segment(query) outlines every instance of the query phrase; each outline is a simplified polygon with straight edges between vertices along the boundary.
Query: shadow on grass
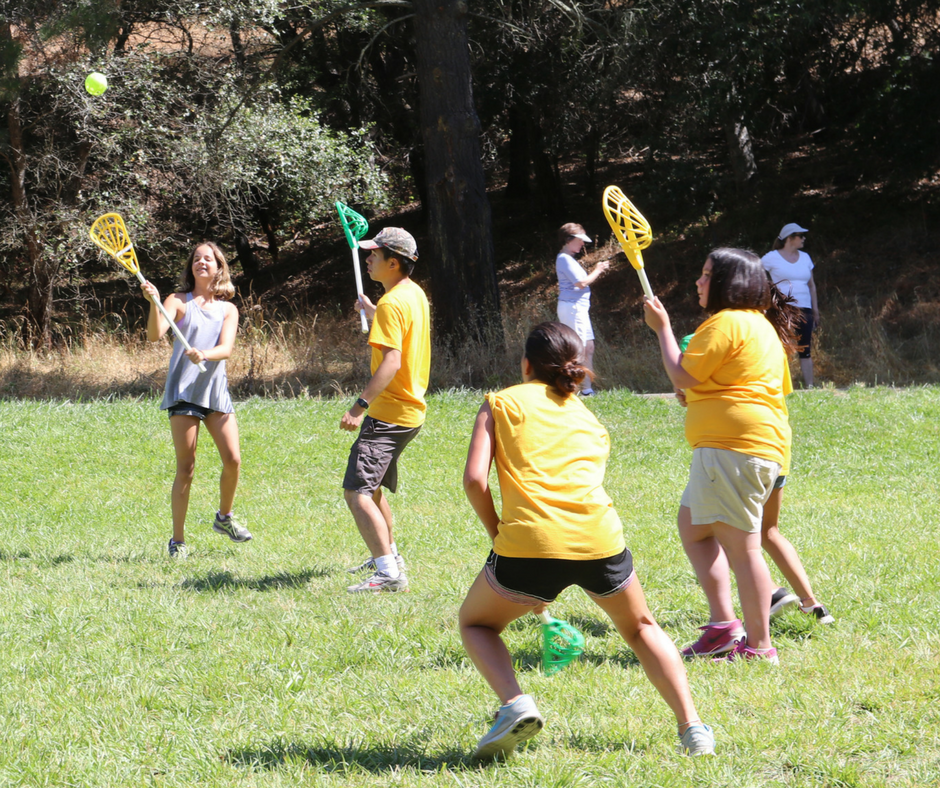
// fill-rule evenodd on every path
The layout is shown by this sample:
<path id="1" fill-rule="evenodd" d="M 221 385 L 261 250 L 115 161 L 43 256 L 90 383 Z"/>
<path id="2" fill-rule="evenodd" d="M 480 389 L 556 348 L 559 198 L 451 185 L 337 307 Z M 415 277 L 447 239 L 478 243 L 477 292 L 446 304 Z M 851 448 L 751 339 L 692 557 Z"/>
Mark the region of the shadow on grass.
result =
<path id="1" fill-rule="evenodd" d="M 18 552 L 9 552 L 0 550 L 0 562 L 12 562 L 20 560 L 33 560 L 39 563 L 54 566 L 62 564 L 75 562 L 76 558 L 72 555 L 68 554 L 62 554 L 54 556 L 47 556 L 43 554 L 34 554 L 26 550 L 22 550 Z"/>
<path id="2" fill-rule="evenodd" d="M 299 572 L 282 572 L 257 578 L 246 578 L 238 577 L 227 571 L 212 573 L 202 578 L 187 579 L 180 584 L 181 588 L 198 592 L 213 592 L 227 589 L 240 588 L 245 588 L 258 591 L 266 591 L 305 586 L 312 578 L 323 577 L 333 574 L 330 570 L 322 569 L 310 569 Z"/>
<path id="3" fill-rule="evenodd" d="M 475 770 L 487 764 L 473 758 L 471 752 L 452 749 L 437 753 L 429 753 L 423 748 L 403 744 L 392 747 L 379 745 L 367 748 L 329 743 L 313 745 L 296 742 L 286 742 L 275 740 L 266 745 L 229 751 L 226 759 L 236 767 L 272 770 L 281 768 L 288 764 L 303 764 L 328 773 L 352 773 L 362 771 L 378 774 L 410 769 L 426 773 L 435 773 L 445 770 Z"/>

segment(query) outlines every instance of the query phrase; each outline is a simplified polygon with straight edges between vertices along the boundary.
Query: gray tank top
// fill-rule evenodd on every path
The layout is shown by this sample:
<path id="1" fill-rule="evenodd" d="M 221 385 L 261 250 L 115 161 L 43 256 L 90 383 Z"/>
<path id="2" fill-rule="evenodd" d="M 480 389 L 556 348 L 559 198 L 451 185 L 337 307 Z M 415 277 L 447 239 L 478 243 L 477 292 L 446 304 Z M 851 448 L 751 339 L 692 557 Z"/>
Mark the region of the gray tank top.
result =
<path id="1" fill-rule="evenodd" d="M 167 409 L 180 402 L 195 404 L 218 412 L 233 413 L 232 401 L 229 393 L 225 360 L 204 362 L 207 369 L 206 373 L 201 373 L 198 367 L 185 357 L 182 343 L 174 341 L 173 349 L 161 409 Z M 224 320 L 225 303 L 217 300 L 204 310 L 193 302 L 193 293 L 186 293 L 186 310 L 184 316 L 177 324 L 183 335 L 193 348 L 205 351 L 214 347 L 218 344 Z"/>

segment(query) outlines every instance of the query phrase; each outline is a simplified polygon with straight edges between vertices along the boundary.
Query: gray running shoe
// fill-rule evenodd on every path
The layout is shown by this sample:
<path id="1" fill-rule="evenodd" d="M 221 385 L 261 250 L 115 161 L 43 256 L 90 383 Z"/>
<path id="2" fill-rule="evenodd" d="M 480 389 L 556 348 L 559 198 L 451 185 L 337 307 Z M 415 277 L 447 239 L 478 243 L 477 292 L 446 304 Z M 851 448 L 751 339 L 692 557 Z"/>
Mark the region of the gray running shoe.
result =
<path id="1" fill-rule="evenodd" d="M 408 591 L 408 580 L 403 572 L 397 578 L 393 578 L 387 574 L 380 572 L 376 572 L 364 581 L 347 587 L 348 592 L 353 593 L 375 593 Z"/>
<path id="2" fill-rule="evenodd" d="M 517 745 L 535 736 L 543 727 L 544 721 L 531 696 L 526 694 L 519 697 L 509 704 L 500 707 L 497 713 L 495 722 L 487 734 L 480 740 L 474 753 L 474 757 L 484 759 L 500 757 L 505 758 L 512 754 Z"/>
<path id="3" fill-rule="evenodd" d="M 178 542 L 171 539 L 168 546 L 168 550 L 170 558 L 179 559 L 184 559 L 188 557 L 188 549 L 185 542 Z"/>
<path id="4" fill-rule="evenodd" d="M 377 571 L 375 561 L 375 559 L 370 557 L 362 563 L 346 570 L 350 574 L 361 574 L 365 572 L 375 573 Z M 403 558 L 399 553 L 395 557 L 396 564 L 400 572 L 405 572 L 405 562 Z"/>
<path id="5" fill-rule="evenodd" d="M 243 526 L 239 524 L 231 514 L 223 517 L 217 512 L 212 529 L 216 532 L 229 537 L 233 542 L 245 542 L 252 539 L 252 534 Z"/>
<path id="6" fill-rule="evenodd" d="M 784 587 L 780 587 L 774 591 L 771 599 L 770 616 L 773 617 L 781 613 L 788 607 L 799 604 L 800 600 L 797 596 L 788 589 Z"/>
<path id="7" fill-rule="evenodd" d="M 695 757 L 715 754 L 714 736 L 712 730 L 705 724 L 696 724 L 688 727 L 684 733 L 680 735 L 680 742 L 679 749 L 680 753 Z"/>

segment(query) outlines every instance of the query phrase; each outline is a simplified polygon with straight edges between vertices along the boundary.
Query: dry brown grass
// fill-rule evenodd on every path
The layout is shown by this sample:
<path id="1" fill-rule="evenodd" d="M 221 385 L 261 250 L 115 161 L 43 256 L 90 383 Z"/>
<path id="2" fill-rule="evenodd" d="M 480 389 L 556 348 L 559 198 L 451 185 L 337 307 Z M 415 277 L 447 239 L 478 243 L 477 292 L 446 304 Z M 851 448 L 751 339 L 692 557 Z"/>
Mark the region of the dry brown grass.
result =
<path id="1" fill-rule="evenodd" d="M 230 384 L 235 397 L 347 396 L 356 392 L 369 377 L 368 352 L 357 321 L 311 315 L 289 319 L 268 318 L 260 307 L 244 308 L 238 343 L 229 365 Z M 0 397 L 42 399 L 51 398 L 89 399 L 112 396 L 151 396 L 162 392 L 170 353 L 170 342 L 147 343 L 141 334 L 110 332 L 87 326 L 63 349 L 46 354 L 22 350 L 8 336 L 0 342 Z M 826 321 L 817 335 L 816 370 L 818 380 L 841 386 L 857 383 L 902 385 L 940 383 L 936 352 L 940 345 L 940 319 L 928 303 L 900 327 L 890 308 L 882 306 L 877 314 L 872 308 L 847 300 L 828 304 Z M 493 389 L 518 381 L 521 349 L 528 330 L 540 321 L 555 319 L 555 300 L 535 297 L 512 305 L 503 318 L 505 350 L 496 354 L 481 344 L 468 342 L 451 350 L 435 346 L 430 389 L 470 388 Z M 639 317 L 596 317 L 598 335 L 595 362 L 598 388 L 625 388 L 644 392 L 669 391 L 669 385 L 661 367 L 656 341 Z"/>

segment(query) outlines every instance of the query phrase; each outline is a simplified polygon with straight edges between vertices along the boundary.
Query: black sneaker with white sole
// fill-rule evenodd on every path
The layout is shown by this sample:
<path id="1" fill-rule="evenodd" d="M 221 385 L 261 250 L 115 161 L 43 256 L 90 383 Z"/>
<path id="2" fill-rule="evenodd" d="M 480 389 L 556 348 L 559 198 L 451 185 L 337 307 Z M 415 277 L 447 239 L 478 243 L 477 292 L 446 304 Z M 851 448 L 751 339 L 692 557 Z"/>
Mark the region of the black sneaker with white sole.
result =
<path id="1" fill-rule="evenodd" d="M 783 612 L 788 607 L 799 605 L 800 599 L 787 588 L 781 587 L 775 590 L 772 596 L 770 610 L 770 617 L 776 616 Z"/>
<path id="2" fill-rule="evenodd" d="M 806 607 L 801 606 L 800 609 L 802 613 L 815 617 L 816 621 L 821 624 L 830 624 L 834 623 L 834 618 L 823 604 L 818 603 L 812 606 Z"/>

